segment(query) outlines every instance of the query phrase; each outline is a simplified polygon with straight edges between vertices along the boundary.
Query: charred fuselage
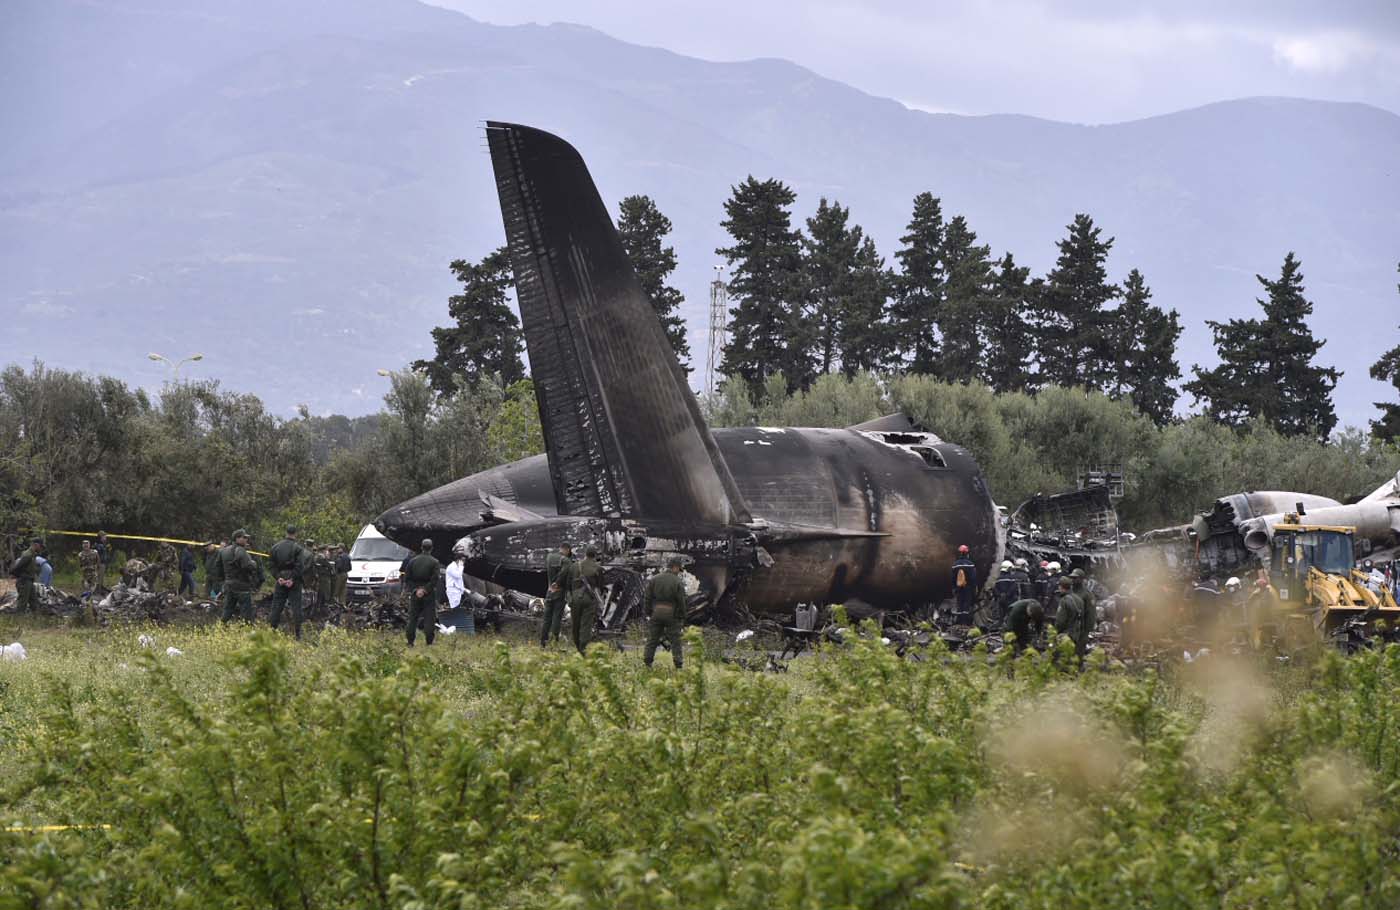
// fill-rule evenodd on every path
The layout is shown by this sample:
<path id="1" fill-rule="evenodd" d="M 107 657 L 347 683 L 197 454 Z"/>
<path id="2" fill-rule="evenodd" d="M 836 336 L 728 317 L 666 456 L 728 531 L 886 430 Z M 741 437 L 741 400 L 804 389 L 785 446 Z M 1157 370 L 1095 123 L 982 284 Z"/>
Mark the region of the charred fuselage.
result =
<path id="1" fill-rule="evenodd" d="M 661 566 L 672 552 L 682 554 L 711 597 L 731 596 L 755 612 L 786 612 L 796 603 L 842 603 L 853 600 L 889 610 L 938 601 L 950 595 L 951 564 L 959 544 L 968 544 L 984 580 L 1000 556 L 996 512 L 978 466 L 965 450 L 924 433 L 832 429 L 748 427 L 715 430 L 713 435 L 751 512 L 752 523 L 730 526 L 680 521 L 640 523 L 622 518 L 558 516 L 546 456 L 540 455 L 464 478 L 400 505 L 378 518 L 380 531 L 406 545 L 430 536 L 443 556 L 459 545 L 472 576 L 531 593 L 544 594 L 544 558 L 562 543 L 597 546 L 609 562 L 643 571 Z"/>
<path id="2" fill-rule="evenodd" d="M 461 552 L 473 577 L 536 594 L 545 593 L 545 557 L 564 542 L 598 548 L 605 567 L 603 623 L 616 626 L 636 609 L 644 576 L 679 554 L 709 603 L 733 602 L 758 612 L 786 612 L 798 603 L 860 603 L 892 609 L 939 601 L 950 593 L 951 562 L 960 543 L 969 546 L 984 580 L 1000 556 L 999 519 L 973 458 L 896 415 L 847 429 L 723 429 L 712 433 L 581 155 L 560 137 L 520 124 L 488 122 L 487 135 L 546 454 L 468 477 L 394 507 L 375 522 L 383 534 L 410 547 L 431 536 L 441 557 Z"/>

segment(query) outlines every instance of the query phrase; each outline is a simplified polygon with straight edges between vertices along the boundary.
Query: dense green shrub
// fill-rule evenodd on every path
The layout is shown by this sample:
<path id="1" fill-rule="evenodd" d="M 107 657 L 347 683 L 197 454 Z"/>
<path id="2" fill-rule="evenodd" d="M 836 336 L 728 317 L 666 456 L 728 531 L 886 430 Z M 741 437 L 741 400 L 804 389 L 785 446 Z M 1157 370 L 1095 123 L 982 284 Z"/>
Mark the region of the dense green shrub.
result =
<path id="1" fill-rule="evenodd" d="M 645 672 L 635 654 L 597 650 L 586 659 L 476 639 L 410 656 L 396 640 L 326 631 L 312 648 L 267 633 L 219 630 L 157 633 L 186 653 L 133 655 L 135 634 L 38 637 L 25 664 L 0 664 L 0 800 L 11 824 L 106 823 L 110 829 L 0 832 L 0 907 L 816 907 L 1395 906 L 1400 883 L 1390 872 L 1400 820 L 1397 801 L 1400 647 L 1305 667 L 1203 662 L 1187 673 L 1110 670 L 1098 659 L 1083 676 L 1066 676 L 1042 656 L 950 655 L 936 648 L 917 661 L 898 658 L 869 633 L 777 676 L 745 673 L 696 654 L 685 672 Z"/>

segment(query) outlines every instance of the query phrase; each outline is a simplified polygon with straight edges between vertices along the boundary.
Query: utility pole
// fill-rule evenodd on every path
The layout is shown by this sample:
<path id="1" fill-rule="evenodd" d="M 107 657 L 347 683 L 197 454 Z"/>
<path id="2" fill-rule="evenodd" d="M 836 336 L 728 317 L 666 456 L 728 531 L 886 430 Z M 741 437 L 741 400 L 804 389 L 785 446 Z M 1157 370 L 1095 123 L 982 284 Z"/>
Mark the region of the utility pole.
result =
<path id="1" fill-rule="evenodd" d="M 710 288 L 710 310 L 708 351 L 706 371 L 706 397 L 713 397 L 715 392 L 716 374 L 722 360 L 722 353 L 726 343 L 728 294 L 727 285 L 724 280 L 724 267 L 716 264 Z"/>

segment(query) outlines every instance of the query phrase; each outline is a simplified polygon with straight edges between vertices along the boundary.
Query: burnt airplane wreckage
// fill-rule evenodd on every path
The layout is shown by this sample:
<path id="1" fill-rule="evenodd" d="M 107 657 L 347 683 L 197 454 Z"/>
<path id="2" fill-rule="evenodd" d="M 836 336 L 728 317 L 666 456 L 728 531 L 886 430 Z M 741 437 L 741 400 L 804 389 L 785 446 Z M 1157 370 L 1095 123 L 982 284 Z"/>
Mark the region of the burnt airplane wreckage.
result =
<path id="1" fill-rule="evenodd" d="M 613 629 L 637 615 L 645 578 L 678 554 L 686 564 L 693 616 L 727 608 L 760 616 L 790 615 L 797 604 L 846 604 L 854 615 L 917 609 L 951 596 L 951 567 L 958 545 L 969 545 L 981 580 L 993 576 L 1004 547 L 1004 528 L 978 465 L 968 452 L 896 415 L 844 429 L 744 427 L 710 430 L 580 155 L 563 139 L 530 127 L 491 122 L 487 134 L 547 452 L 449 483 L 386 511 L 374 522 L 382 533 L 407 547 L 431 537 L 437 555 L 463 554 L 468 576 L 501 589 L 491 603 L 522 602 L 546 592 L 545 557 L 563 543 L 598 549 L 605 574 L 601 622 Z"/>
<path id="2" fill-rule="evenodd" d="M 1400 475 L 1356 502 L 1347 505 L 1328 497 L 1288 491 L 1250 491 L 1222 497 L 1188 524 L 1149 531 L 1136 540 L 1137 545 L 1156 548 L 1169 568 L 1213 575 L 1237 574 L 1268 564 L 1276 526 L 1301 519 L 1309 524 L 1353 528 L 1358 557 L 1395 545 L 1400 536 Z"/>
<path id="3" fill-rule="evenodd" d="M 746 427 L 709 429 L 580 154 L 557 136 L 525 126 L 490 122 L 487 135 L 547 452 L 475 474 L 417 496 L 386 511 L 374 522 L 382 534 L 412 549 L 429 537 L 439 558 L 462 554 L 469 579 L 468 606 L 496 622 L 532 619 L 546 590 L 544 559 L 562 544 L 597 548 L 604 571 L 600 624 L 613 630 L 638 616 L 645 579 L 678 554 L 686 566 L 691 620 L 730 615 L 771 620 L 792 617 L 799 605 L 844 604 L 853 617 L 889 613 L 920 617 L 951 596 L 951 565 L 958 545 L 968 544 L 983 586 L 993 583 L 1003 555 L 1109 574 L 1142 553 L 1184 576 L 1238 572 L 1259 564 L 1269 551 L 1274 527 L 1300 511 L 1312 520 L 1354 526 L 1360 547 L 1394 545 L 1400 522 L 1400 478 L 1351 506 L 1307 493 L 1249 492 L 1223 497 L 1191 523 L 1135 536 L 1121 533 L 1108 485 L 1031 498 L 1007 518 L 1000 513 L 972 455 L 898 414 L 843 429 Z"/>

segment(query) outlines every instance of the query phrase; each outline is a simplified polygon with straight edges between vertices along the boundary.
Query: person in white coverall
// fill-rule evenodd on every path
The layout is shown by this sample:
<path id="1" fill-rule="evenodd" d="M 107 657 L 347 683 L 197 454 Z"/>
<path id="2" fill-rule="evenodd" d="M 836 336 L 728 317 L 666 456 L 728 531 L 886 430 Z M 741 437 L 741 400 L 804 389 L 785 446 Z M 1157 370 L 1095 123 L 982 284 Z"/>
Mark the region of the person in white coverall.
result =
<path id="1" fill-rule="evenodd" d="M 446 568 L 445 577 L 445 591 L 450 610 L 456 610 L 462 601 L 465 590 L 464 573 L 464 556 L 456 555 Z M 474 634 L 474 616 L 470 606 L 466 612 L 463 631 L 466 634 Z"/>

